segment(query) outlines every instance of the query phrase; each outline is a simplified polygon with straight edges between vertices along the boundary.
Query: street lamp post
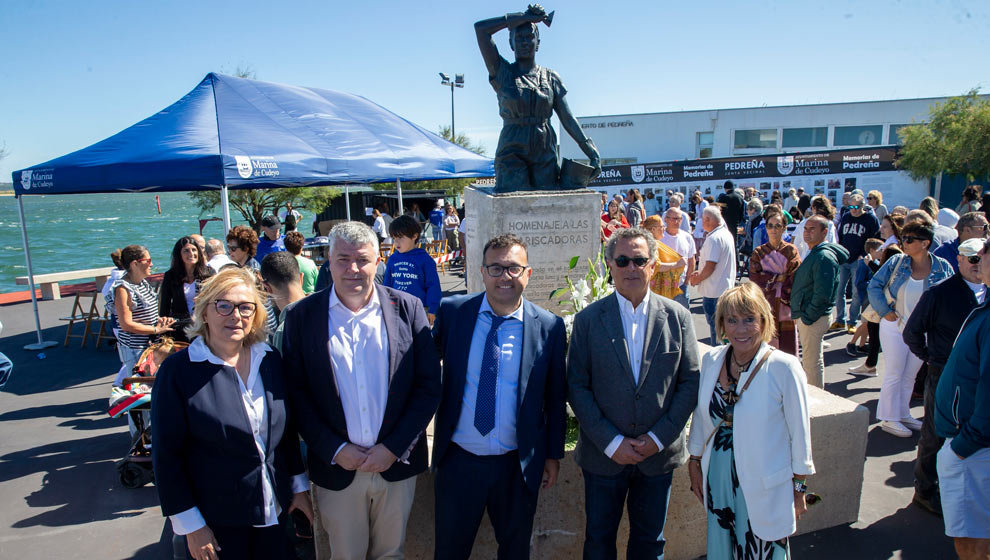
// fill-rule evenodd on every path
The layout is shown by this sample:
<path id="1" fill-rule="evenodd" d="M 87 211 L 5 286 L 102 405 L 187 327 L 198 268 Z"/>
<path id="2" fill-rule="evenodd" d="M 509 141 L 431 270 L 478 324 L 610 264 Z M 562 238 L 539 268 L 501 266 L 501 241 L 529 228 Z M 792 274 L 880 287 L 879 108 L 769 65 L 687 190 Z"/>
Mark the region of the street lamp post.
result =
<path id="1" fill-rule="evenodd" d="M 441 72 L 439 74 L 442 80 L 441 84 L 445 86 L 449 86 L 451 90 L 451 141 L 456 140 L 454 111 L 454 88 L 464 88 L 464 74 L 455 74 L 454 80 L 451 80 L 450 76 Z"/>

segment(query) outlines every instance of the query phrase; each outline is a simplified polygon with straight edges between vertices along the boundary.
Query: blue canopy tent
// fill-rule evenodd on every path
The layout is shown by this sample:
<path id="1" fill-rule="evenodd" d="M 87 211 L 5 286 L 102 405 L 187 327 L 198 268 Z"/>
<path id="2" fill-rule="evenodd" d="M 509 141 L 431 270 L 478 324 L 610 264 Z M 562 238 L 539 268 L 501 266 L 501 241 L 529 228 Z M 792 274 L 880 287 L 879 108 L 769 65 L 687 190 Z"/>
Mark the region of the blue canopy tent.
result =
<path id="1" fill-rule="evenodd" d="M 454 144 L 360 96 L 326 90 L 265 82 L 210 73 L 189 93 L 169 107 L 115 135 L 80 150 L 11 174 L 20 214 L 22 235 L 39 340 L 42 344 L 22 200 L 23 195 L 42 195 L 121 192 L 157 192 L 220 189 L 225 229 L 230 229 L 227 189 L 341 185 L 396 181 L 401 209 L 401 181 L 430 180 L 494 176 L 493 161 Z"/>

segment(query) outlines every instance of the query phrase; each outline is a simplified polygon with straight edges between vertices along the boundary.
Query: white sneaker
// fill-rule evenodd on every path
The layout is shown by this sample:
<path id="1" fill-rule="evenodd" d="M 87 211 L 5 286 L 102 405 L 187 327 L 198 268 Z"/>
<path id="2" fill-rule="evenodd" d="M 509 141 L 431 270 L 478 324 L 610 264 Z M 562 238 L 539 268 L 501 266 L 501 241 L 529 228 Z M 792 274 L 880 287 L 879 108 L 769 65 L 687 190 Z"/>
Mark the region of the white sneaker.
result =
<path id="1" fill-rule="evenodd" d="M 894 436 L 907 438 L 912 436 L 911 430 L 905 427 L 903 423 L 896 421 L 883 421 L 881 424 L 881 429 L 886 432 Z"/>
<path id="2" fill-rule="evenodd" d="M 901 423 L 908 428 L 915 431 L 920 431 L 922 426 L 922 421 L 909 416 L 902 419 Z"/>
<path id="3" fill-rule="evenodd" d="M 864 364 L 858 366 L 849 368 L 848 370 L 850 374 L 867 377 L 877 377 L 878 375 L 876 367 L 869 367 Z"/>

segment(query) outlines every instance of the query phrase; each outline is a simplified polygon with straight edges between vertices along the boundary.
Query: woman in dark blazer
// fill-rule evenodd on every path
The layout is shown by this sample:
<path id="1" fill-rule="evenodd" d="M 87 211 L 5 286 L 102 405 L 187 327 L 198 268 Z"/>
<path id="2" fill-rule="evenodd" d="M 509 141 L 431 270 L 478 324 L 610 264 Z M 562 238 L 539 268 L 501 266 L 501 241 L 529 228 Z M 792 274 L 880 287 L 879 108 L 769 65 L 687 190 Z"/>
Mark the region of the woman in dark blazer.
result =
<path id="1" fill-rule="evenodd" d="M 186 236 L 179 239 L 173 247 L 170 268 L 164 274 L 159 294 L 159 315 L 174 318 L 176 322 L 173 327 L 173 338 L 178 341 L 188 342 L 184 329 L 190 325 L 194 299 L 201 288 L 202 282 L 212 275 L 213 271 L 206 263 L 205 257 L 191 236 Z"/>
<path id="2" fill-rule="evenodd" d="M 175 534 L 186 536 L 190 557 L 196 560 L 215 560 L 222 549 L 224 558 L 291 558 L 291 547 L 277 520 L 282 508 L 299 509 L 312 521 L 312 507 L 296 434 L 288 414 L 280 354 L 265 343 L 265 308 L 250 271 L 230 268 L 206 281 L 195 301 L 192 323 L 186 334 L 193 340 L 188 348 L 167 358 L 158 372 L 152 399 L 153 460 L 162 512 L 170 519 Z"/>

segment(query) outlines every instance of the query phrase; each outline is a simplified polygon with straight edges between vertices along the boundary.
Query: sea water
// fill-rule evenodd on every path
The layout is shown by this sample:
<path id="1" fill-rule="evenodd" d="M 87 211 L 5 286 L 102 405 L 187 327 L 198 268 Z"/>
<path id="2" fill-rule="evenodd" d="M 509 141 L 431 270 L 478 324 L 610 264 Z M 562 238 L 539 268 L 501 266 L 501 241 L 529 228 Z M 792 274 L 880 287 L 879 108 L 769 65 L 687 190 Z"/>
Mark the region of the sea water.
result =
<path id="1" fill-rule="evenodd" d="M 220 217 L 219 207 L 202 214 L 186 193 L 160 193 L 161 214 L 159 214 L 154 194 L 101 194 L 22 197 L 34 272 L 38 274 L 113 266 L 110 255 L 113 250 L 133 243 L 147 246 L 153 260 L 153 272 L 163 272 L 169 268 L 172 247 L 180 237 L 199 232 L 199 218 Z M 0 196 L 0 292 L 22 291 L 28 287 L 15 285 L 15 277 L 27 275 L 16 198 L 12 196 Z M 208 239 L 212 237 L 223 239 L 222 221 L 211 221 L 205 225 L 202 234 Z M 245 223 L 234 210 L 231 215 L 233 225 Z"/>

